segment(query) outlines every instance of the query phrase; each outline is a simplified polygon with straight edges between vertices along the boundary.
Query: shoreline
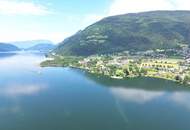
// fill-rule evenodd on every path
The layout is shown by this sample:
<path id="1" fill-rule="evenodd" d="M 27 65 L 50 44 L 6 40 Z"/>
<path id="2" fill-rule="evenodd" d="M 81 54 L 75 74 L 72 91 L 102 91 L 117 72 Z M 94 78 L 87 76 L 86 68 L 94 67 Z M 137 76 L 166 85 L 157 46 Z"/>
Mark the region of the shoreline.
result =
<path id="1" fill-rule="evenodd" d="M 123 55 L 112 55 L 108 56 L 102 55 L 100 56 L 98 55 L 86 57 L 70 56 L 58 56 L 60 55 L 54 56 L 52 55 L 48 58 L 52 58 L 41 62 L 40 66 L 43 67 L 67 67 L 81 69 L 93 74 L 98 74 L 106 76 L 113 79 L 122 79 L 140 77 L 148 77 L 153 78 L 162 79 L 182 84 L 190 85 L 190 68 L 187 67 L 188 63 L 187 64 L 185 60 L 179 59 L 172 59 L 168 58 L 164 59 L 155 59 L 144 57 L 146 58 L 139 59 L 131 58 L 133 57 L 128 58 L 127 56 Z M 182 64 L 184 62 L 185 66 Z"/>
<path id="2" fill-rule="evenodd" d="M 101 73 L 98 73 L 92 72 L 84 68 L 73 66 L 64 66 L 57 64 L 44 66 L 43 64 L 43 67 L 40 63 L 40 65 L 42 68 L 51 67 L 60 67 L 65 68 L 69 67 L 67 68 L 79 69 L 79 70 L 87 72 L 91 74 L 106 76 L 106 77 L 117 80 L 123 80 L 137 78 L 139 77 L 144 78 L 149 78 L 160 79 L 173 82 L 179 84 L 184 85 L 188 85 L 189 87 L 190 83 L 185 83 L 174 80 L 174 79 L 156 76 L 145 75 L 141 76 L 143 75 L 139 76 L 133 76 L 123 77 L 115 76 L 105 75 Z"/>

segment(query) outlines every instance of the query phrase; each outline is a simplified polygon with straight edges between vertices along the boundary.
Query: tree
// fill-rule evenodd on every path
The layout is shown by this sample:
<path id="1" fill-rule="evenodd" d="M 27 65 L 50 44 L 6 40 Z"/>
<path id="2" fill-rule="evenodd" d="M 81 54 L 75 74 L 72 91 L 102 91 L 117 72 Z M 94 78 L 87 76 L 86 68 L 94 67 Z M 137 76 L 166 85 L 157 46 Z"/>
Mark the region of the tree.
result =
<path id="1" fill-rule="evenodd" d="M 125 77 L 125 74 L 123 70 L 121 69 L 117 69 L 116 72 L 116 76 L 123 77 Z"/>
<path id="2" fill-rule="evenodd" d="M 190 82 L 190 76 L 189 75 L 185 75 L 184 80 L 183 78 L 183 83 L 185 83 L 185 84 L 189 82 Z"/>
<path id="3" fill-rule="evenodd" d="M 177 81 L 182 82 L 182 80 L 181 76 L 177 75 L 175 77 L 176 82 Z"/>
<path id="4" fill-rule="evenodd" d="M 127 68 L 124 68 L 123 70 L 126 76 L 130 75 L 130 74 Z"/>
<path id="5" fill-rule="evenodd" d="M 106 67 L 109 67 L 110 73 L 110 75 L 115 75 L 115 74 L 117 67 L 114 65 L 110 65 Z"/>
<path id="6" fill-rule="evenodd" d="M 143 68 L 141 68 L 140 73 L 144 75 L 147 75 L 147 71 L 148 73 L 147 69 Z"/>

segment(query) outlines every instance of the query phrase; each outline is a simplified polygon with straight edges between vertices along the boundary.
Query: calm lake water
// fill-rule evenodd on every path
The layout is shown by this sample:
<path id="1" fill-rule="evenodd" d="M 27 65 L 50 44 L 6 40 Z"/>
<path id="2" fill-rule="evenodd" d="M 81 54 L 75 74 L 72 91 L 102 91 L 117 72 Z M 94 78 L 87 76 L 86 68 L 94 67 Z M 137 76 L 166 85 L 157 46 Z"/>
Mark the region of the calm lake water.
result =
<path id="1" fill-rule="evenodd" d="M 0 54 L 0 55 L 0 130 L 190 130 L 190 88 L 185 87 L 172 82 L 158 79 L 143 78 L 139 78 L 127 80 L 114 80 L 104 77 L 96 76 L 76 69 L 64 68 L 40 68 L 39 63 L 45 58 L 39 54 Z"/>

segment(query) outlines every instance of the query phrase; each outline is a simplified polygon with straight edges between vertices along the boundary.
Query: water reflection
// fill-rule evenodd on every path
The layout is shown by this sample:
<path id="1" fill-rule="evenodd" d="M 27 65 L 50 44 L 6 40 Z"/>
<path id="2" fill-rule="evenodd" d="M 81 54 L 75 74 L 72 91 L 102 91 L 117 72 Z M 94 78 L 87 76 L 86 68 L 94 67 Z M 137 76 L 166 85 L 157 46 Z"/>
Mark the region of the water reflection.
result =
<path id="1" fill-rule="evenodd" d="M 6 58 L 0 59 L 0 129 L 4 130 L 8 130 L 12 129 L 17 130 L 23 130 L 27 129 L 32 130 L 52 130 L 57 129 L 76 130 L 84 130 L 88 129 L 93 130 L 124 130 L 126 129 L 133 130 L 186 130 L 190 129 L 189 123 L 190 117 L 190 103 L 188 103 L 188 99 L 190 99 L 190 89 L 181 85 L 168 81 L 157 79 L 145 78 L 141 78 L 122 80 L 115 80 L 108 78 L 90 74 L 76 69 L 54 68 L 40 68 L 38 65 L 43 58 L 43 56 L 39 56 L 28 54 L 19 55 Z"/>
<path id="2" fill-rule="evenodd" d="M 183 106 L 190 110 L 190 93 L 186 92 L 176 92 L 172 94 L 171 97 L 171 101 L 172 101 L 178 104 L 179 105 Z"/>
<path id="3" fill-rule="evenodd" d="M 10 57 L 8 53 L 6 58 L 1 58 L 0 56 L 0 67 L 1 65 L 0 71 L 7 70 L 11 70 L 16 71 L 17 69 L 22 70 L 27 70 L 25 71 L 29 70 L 40 69 L 36 66 L 39 66 L 40 62 L 46 58 L 42 55 L 41 56 L 33 54 L 28 53 L 24 54 L 18 54 Z"/>
<path id="4" fill-rule="evenodd" d="M 114 98 L 115 99 L 117 108 L 119 106 L 120 114 L 121 112 L 124 118 L 126 116 L 123 111 L 124 109 L 125 111 L 126 107 L 124 104 L 132 103 L 137 105 L 137 104 L 142 106 L 140 107 L 146 107 L 150 106 L 147 104 L 154 104 L 156 107 L 155 101 L 157 101 L 158 105 L 158 107 L 160 107 L 164 104 L 165 108 L 172 107 L 170 108 L 174 110 L 172 111 L 186 110 L 190 111 L 190 101 L 189 103 L 190 95 L 190 90 L 189 86 L 186 86 L 169 81 L 164 80 L 160 79 L 146 78 L 139 78 L 123 80 L 119 80 L 111 79 L 107 77 L 103 77 L 92 74 L 85 72 L 85 74 L 88 78 L 89 79 L 93 81 L 97 84 L 108 87 L 109 92 L 110 91 Z M 160 109 L 164 111 L 164 108 Z"/>
<path id="5" fill-rule="evenodd" d="M 8 113 L 15 114 L 21 112 L 21 107 L 17 104 L 9 106 L 0 107 L 0 114 L 4 114 Z"/>
<path id="6" fill-rule="evenodd" d="M 16 55 L 16 53 L 4 53 L 0 52 L 0 56 L 1 60 L 3 58 L 11 57 Z"/>
<path id="7" fill-rule="evenodd" d="M 33 95 L 45 90 L 47 87 L 46 85 L 38 85 L 40 84 L 35 85 L 31 84 L 33 85 L 14 85 L 6 86 L 2 88 L 0 88 L 0 95 L 2 95 L 10 97 L 24 96 L 28 96 Z"/>
<path id="8" fill-rule="evenodd" d="M 127 88 L 140 89 L 146 91 L 161 91 L 170 92 L 181 91 L 185 91 L 190 92 L 190 88 L 181 84 L 176 83 L 171 81 L 169 81 L 162 79 L 149 78 L 143 77 L 137 78 L 123 79 L 125 80 L 112 79 L 108 77 L 99 75 L 91 74 L 87 72 L 84 72 L 84 74 L 88 79 L 93 81 L 100 85 L 112 88 Z M 79 72 L 80 74 L 80 71 Z"/>
<path id="9" fill-rule="evenodd" d="M 140 89 L 134 89 L 128 88 L 130 89 L 124 88 L 112 88 L 110 89 L 112 94 L 116 97 L 121 99 L 121 100 L 133 102 L 138 103 L 144 104 L 145 103 L 151 101 L 164 95 L 164 92 L 154 91 L 147 91 Z"/>
<path id="10" fill-rule="evenodd" d="M 22 114 L 22 106 L 20 102 L 21 102 L 22 98 L 22 96 L 33 96 L 40 93 L 41 92 L 46 90 L 47 88 L 47 86 L 45 85 L 41 85 L 37 84 L 37 85 L 32 84 L 30 85 L 11 85 L 3 87 L 0 88 L 0 97 L 1 95 L 0 101 L 6 101 L 8 99 L 9 104 L 5 104 L 2 106 L 0 106 L 0 114 L 14 114 L 18 113 Z"/>
<path id="11" fill-rule="evenodd" d="M 163 91 L 147 91 L 140 89 L 122 88 L 114 88 L 114 87 L 110 89 L 110 90 L 116 100 L 118 99 L 124 102 L 129 102 L 136 103 L 144 105 L 146 103 L 154 101 L 157 99 L 160 99 L 164 97 L 165 95 L 165 100 L 167 100 L 171 103 L 176 104 L 180 107 L 180 106 L 189 110 L 190 110 L 190 103 L 189 101 L 190 97 L 190 93 L 188 92 L 176 92 L 170 93 Z"/>

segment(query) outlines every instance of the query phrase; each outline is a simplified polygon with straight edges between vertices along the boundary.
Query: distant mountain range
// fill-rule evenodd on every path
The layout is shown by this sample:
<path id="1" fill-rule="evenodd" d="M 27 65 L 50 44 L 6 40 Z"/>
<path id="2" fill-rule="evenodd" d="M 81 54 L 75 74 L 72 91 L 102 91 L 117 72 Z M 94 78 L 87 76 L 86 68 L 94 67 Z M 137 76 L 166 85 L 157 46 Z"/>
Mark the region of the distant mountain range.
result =
<path id="1" fill-rule="evenodd" d="M 37 44 L 33 46 L 26 49 L 24 50 L 31 51 L 36 51 L 47 52 L 53 50 L 55 47 L 55 45 L 47 43 L 39 43 L 41 44 Z"/>
<path id="2" fill-rule="evenodd" d="M 19 42 L 7 43 L 0 43 L 0 52 L 18 51 L 22 50 L 27 51 L 35 51 L 44 52 L 48 52 L 54 49 L 56 45 L 55 45 L 51 42 L 47 40 L 35 40 L 33 41 L 23 41 Z"/>
<path id="3" fill-rule="evenodd" d="M 0 43 L 0 52 L 6 52 L 17 51 L 21 50 L 19 48 L 13 45 L 5 43 Z"/>
<path id="4" fill-rule="evenodd" d="M 52 42 L 48 40 L 32 40 L 28 41 L 22 41 L 12 42 L 10 43 L 22 49 L 27 49 L 37 45 L 38 44 L 49 44 L 47 45 L 52 44 L 53 46 L 53 42 Z"/>
<path id="5" fill-rule="evenodd" d="M 151 12 L 135 13 L 115 16 L 107 17 L 83 30 L 68 38 L 58 45 L 54 52 L 61 55 L 72 55 L 87 56 L 95 54 L 105 54 L 126 51 L 143 51 L 155 49 L 171 49 L 180 48 L 184 46 L 190 46 L 190 11 L 153 11 Z"/>

